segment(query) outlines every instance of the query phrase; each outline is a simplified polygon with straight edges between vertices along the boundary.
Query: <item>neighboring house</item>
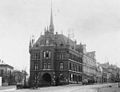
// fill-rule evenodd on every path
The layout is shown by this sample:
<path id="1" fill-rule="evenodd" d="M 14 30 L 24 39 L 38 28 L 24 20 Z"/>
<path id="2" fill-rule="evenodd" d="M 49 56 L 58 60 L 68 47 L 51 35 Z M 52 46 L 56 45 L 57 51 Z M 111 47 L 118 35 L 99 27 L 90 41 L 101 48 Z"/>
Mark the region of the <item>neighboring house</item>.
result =
<path id="1" fill-rule="evenodd" d="M 12 74 L 14 68 L 11 66 L 7 64 L 3 63 L 1 63 L 0 66 L 0 76 L 2 77 L 2 81 L 3 85 L 8 85 L 10 81 L 10 77 Z"/>
<path id="2" fill-rule="evenodd" d="M 91 52 L 86 52 L 86 45 L 83 45 L 84 50 L 83 57 L 83 80 L 86 79 L 89 81 L 94 82 L 92 83 L 96 82 L 96 68 L 97 70 L 96 64 L 95 51 Z"/>

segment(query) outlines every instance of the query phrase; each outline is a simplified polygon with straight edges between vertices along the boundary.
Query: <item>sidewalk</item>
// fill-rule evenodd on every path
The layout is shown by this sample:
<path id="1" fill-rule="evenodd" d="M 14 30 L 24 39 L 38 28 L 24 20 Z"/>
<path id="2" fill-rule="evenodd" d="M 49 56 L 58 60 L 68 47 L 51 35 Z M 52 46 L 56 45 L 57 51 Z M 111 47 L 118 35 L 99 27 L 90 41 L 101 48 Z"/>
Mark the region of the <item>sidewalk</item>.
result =
<path id="1" fill-rule="evenodd" d="M 98 89 L 97 92 L 120 92 L 120 88 L 100 88 L 102 89 Z"/>
<path id="2" fill-rule="evenodd" d="M 120 92 L 120 87 L 119 89 L 118 84 L 115 84 L 110 86 L 100 87 L 96 88 L 97 92 Z"/>
<path id="3" fill-rule="evenodd" d="M 16 88 L 16 86 L 0 86 L 0 90 L 4 90 Z"/>

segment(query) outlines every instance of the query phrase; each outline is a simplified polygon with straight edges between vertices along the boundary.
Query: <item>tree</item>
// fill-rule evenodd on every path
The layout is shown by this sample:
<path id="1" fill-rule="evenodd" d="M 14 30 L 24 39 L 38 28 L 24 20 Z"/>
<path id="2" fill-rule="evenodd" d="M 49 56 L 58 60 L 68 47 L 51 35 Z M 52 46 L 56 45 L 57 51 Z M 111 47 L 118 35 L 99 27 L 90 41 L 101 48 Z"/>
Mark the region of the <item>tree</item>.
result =
<path id="1" fill-rule="evenodd" d="M 24 76 L 23 72 L 16 70 L 13 72 L 14 79 L 15 77 L 15 82 L 18 83 L 23 82 Z"/>

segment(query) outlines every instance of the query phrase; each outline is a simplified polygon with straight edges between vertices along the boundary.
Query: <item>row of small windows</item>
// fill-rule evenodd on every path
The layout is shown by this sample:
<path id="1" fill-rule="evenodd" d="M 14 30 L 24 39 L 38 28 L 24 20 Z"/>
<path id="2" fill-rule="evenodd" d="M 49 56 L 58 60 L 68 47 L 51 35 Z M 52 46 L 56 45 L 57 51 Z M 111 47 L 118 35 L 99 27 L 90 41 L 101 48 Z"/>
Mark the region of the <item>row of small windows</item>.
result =
<path id="1" fill-rule="evenodd" d="M 81 63 L 82 63 L 82 57 L 79 57 L 70 53 L 69 55 L 69 59 L 73 59 L 71 60 L 77 61 Z"/>
<path id="2" fill-rule="evenodd" d="M 48 63 L 44 62 L 43 65 L 43 69 L 51 69 L 51 63 Z M 65 63 L 61 62 L 59 64 L 59 69 L 62 70 L 64 69 L 64 64 Z M 34 63 L 34 70 L 38 70 L 39 68 L 38 63 Z"/>
<path id="3" fill-rule="evenodd" d="M 35 64 L 34 62 L 34 70 L 38 70 L 39 68 L 37 61 Z"/>
<path id="4" fill-rule="evenodd" d="M 51 57 L 51 52 L 49 51 L 44 51 L 43 53 L 43 57 L 46 59 L 50 59 Z M 31 55 L 31 59 L 40 59 L 40 53 L 32 53 Z"/>
<path id="5" fill-rule="evenodd" d="M 69 59 L 71 59 L 75 61 L 77 61 L 81 63 L 82 63 L 82 56 L 81 58 L 75 55 L 71 54 L 69 54 Z M 56 58 L 57 60 L 66 59 L 68 58 L 68 54 L 62 53 L 60 53 L 56 55 Z"/>
<path id="6" fill-rule="evenodd" d="M 68 57 L 68 55 L 64 53 L 60 53 L 56 55 L 56 59 L 58 60 L 67 59 Z M 75 61 L 77 61 L 81 63 L 82 63 L 82 58 L 75 56 L 77 55 L 69 54 L 69 59 L 71 59 Z M 50 51 L 47 51 L 43 52 L 43 57 L 46 59 L 50 59 L 51 57 L 52 56 Z M 32 53 L 31 56 L 32 59 L 40 59 L 40 53 Z"/>
<path id="7" fill-rule="evenodd" d="M 34 59 L 40 59 L 40 53 L 33 53 L 32 55 L 31 53 L 31 58 Z"/>
<path id="8" fill-rule="evenodd" d="M 69 63 L 69 69 L 73 71 L 83 72 L 82 71 L 82 65 L 78 65 L 73 63 Z M 48 63 L 44 62 L 43 65 L 43 69 L 51 69 L 51 63 Z M 59 69 L 62 70 L 64 69 L 64 64 L 65 63 L 61 62 L 59 64 Z M 38 70 L 39 68 L 39 67 L 38 63 L 34 63 L 34 70 Z"/>
<path id="9" fill-rule="evenodd" d="M 67 57 L 67 54 L 63 53 L 60 53 L 56 55 L 56 59 L 59 60 L 67 59 L 68 55 Z"/>
<path id="10" fill-rule="evenodd" d="M 95 74 L 96 73 L 96 69 L 92 68 L 93 67 L 83 66 L 84 73 L 85 72 L 89 72 L 87 73 Z"/>
<path id="11" fill-rule="evenodd" d="M 43 63 L 43 69 L 51 69 L 51 64 L 49 63 Z"/>
<path id="12" fill-rule="evenodd" d="M 70 70 L 75 71 L 82 72 L 82 65 L 75 64 L 73 63 L 69 63 L 69 68 Z"/>
<path id="13" fill-rule="evenodd" d="M 70 81 L 74 81 L 78 82 L 82 81 L 82 76 L 80 75 L 71 74 L 69 75 Z"/>
<path id="14" fill-rule="evenodd" d="M 51 63 L 43 63 L 43 67 L 41 68 L 46 69 L 51 69 Z M 34 63 L 34 70 L 39 70 L 39 64 L 38 63 Z"/>

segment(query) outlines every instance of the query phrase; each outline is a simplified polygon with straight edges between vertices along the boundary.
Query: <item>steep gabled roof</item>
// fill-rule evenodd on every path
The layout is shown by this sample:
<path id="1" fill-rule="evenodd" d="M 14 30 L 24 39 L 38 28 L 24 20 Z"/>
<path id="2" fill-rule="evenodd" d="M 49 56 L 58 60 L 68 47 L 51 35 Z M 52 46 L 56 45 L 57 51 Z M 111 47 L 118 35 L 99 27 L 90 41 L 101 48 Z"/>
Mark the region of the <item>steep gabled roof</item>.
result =
<path id="1" fill-rule="evenodd" d="M 56 43 L 63 43 L 61 44 L 68 45 L 69 43 L 70 46 L 74 46 L 75 44 L 76 43 L 64 35 L 62 34 L 58 34 L 56 35 L 55 36 L 56 39 L 55 40 Z"/>

